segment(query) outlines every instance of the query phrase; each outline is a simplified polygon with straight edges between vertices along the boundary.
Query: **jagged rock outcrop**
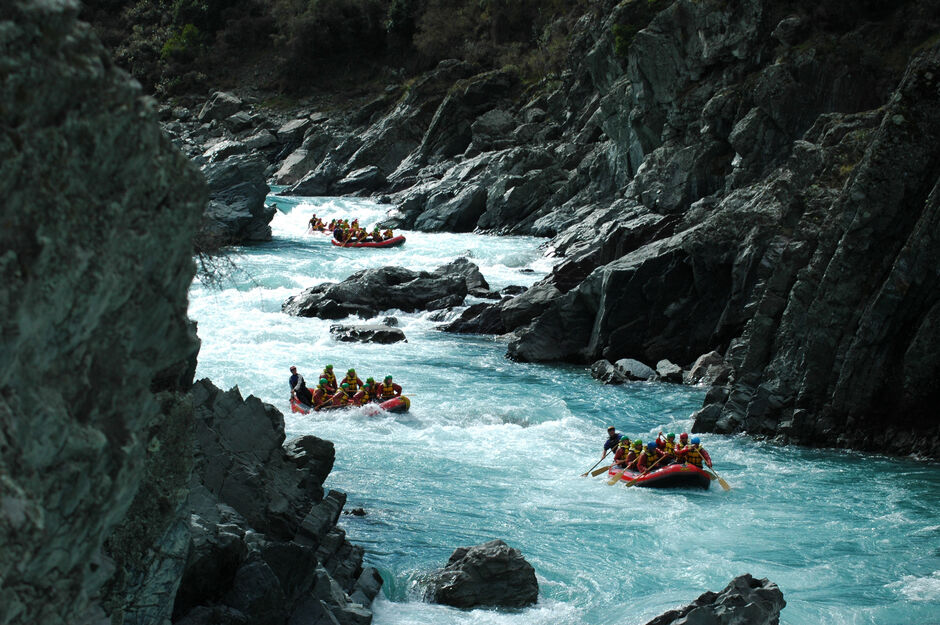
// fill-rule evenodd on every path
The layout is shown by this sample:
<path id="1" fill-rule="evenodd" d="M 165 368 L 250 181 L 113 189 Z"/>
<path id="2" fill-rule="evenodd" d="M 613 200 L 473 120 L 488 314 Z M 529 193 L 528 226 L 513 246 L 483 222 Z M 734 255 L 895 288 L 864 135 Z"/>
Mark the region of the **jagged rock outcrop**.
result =
<path id="1" fill-rule="evenodd" d="M 224 393 L 207 380 L 201 380 L 192 387 L 195 412 L 196 463 L 192 475 L 188 502 L 188 542 L 179 590 L 171 604 L 175 623 L 211 623 L 223 613 L 228 620 L 283 625 L 290 622 L 365 623 L 372 621 L 369 606 L 382 584 L 374 569 L 362 567 L 362 549 L 349 544 L 342 529 L 336 527 L 346 496 L 334 490 L 324 496 L 323 481 L 332 468 L 335 454 L 332 444 L 309 435 L 285 443 L 283 416 L 275 408 L 252 397 L 243 400 L 237 388 Z"/>
<path id="2" fill-rule="evenodd" d="M 479 290 L 487 290 L 486 283 L 476 266 L 465 259 L 459 259 L 430 272 L 416 272 L 400 267 L 384 267 L 356 272 L 341 283 L 324 283 L 308 289 L 284 302 L 282 310 L 291 315 L 329 319 L 338 319 L 353 315 L 365 318 L 373 317 L 386 310 L 399 309 L 409 313 L 418 310 L 437 310 L 461 305 L 468 293 L 468 284 Z"/>
<path id="3" fill-rule="evenodd" d="M 265 181 L 265 163 L 255 157 L 245 154 L 234 154 L 216 162 L 210 162 L 202 167 L 210 189 L 210 196 L 199 237 L 210 248 L 233 244 L 267 241 L 271 239 L 270 223 L 277 210 L 264 204 L 269 188 Z"/>
<path id="4" fill-rule="evenodd" d="M 538 596 L 538 585 L 534 569 L 524 558 L 518 550 L 510 547 L 503 541 L 499 539 L 471 547 L 462 547 L 455 550 L 445 567 L 429 576 L 426 595 L 429 601 L 464 608 L 487 606 L 492 607 L 519 608 L 536 603 Z"/>
<path id="5" fill-rule="evenodd" d="M 78 3 L 11 0 L 0 5 L 0 64 L 2 68 L 0 158 L 0 311 L 0 492 L 0 623 L 31 625 L 101 622 L 116 593 L 131 612 L 142 607 L 142 580 L 126 575 L 161 559 L 147 548 L 162 539 L 170 546 L 178 535 L 178 507 L 184 495 L 192 456 L 171 456 L 186 447 L 192 415 L 183 395 L 191 380 L 198 343 L 187 315 L 187 293 L 193 277 L 192 242 L 208 193 L 199 172 L 166 140 L 157 123 L 154 104 L 128 75 L 115 67 L 89 27 L 77 21 Z"/>
<path id="6" fill-rule="evenodd" d="M 806 443 L 819 438 L 862 449 L 940 454 L 940 426 L 930 416 L 940 397 L 932 380 L 940 371 L 940 334 L 937 330 L 940 307 L 940 239 L 940 116 L 940 48 L 933 47 L 913 61 L 887 107 L 879 112 L 877 129 L 870 129 L 866 150 L 842 187 L 821 199 L 807 193 L 798 195 L 807 205 L 791 236 L 779 242 L 779 259 L 765 278 L 765 286 L 752 299 L 756 308 L 741 337 L 729 351 L 734 377 L 720 412 L 712 406 L 694 422 L 697 431 L 748 432 Z M 801 146 L 817 164 L 816 181 L 828 160 L 823 147 Z M 824 137 L 848 132 L 830 119 Z M 816 222 L 820 213 L 827 215 L 825 224 Z"/>
<path id="7" fill-rule="evenodd" d="M 781 611 L 786 605 L 783 594 L 775 584 L 766 579 L 754 579 L 749 573 L 735 578 L 719 593 L 710 591 L 703 594 L 692 603 L 678 610 L 671 610 L 647 623 L 646 625 L 693 625 L 703 623 L 714 625 L 778 625 Z"/>

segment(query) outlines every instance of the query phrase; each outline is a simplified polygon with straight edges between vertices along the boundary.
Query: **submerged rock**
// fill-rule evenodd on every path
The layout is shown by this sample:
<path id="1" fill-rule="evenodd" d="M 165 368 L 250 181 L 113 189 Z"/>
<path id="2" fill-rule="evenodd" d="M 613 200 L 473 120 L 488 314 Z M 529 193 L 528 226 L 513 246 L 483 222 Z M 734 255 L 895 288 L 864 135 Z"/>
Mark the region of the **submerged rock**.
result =
<path id="1" fill-rule="evenodd" d="M 495 540 L 472 547 L 456 549 L 450 558 L 446 567 L 430 575 L 427 597 L 430 601 L 461 608 L 492 607 L 521 608 L 535 603 L 538 598 L 538 585 L 534 569 L 524 558 L 521 553 L 501 540 Z"/>

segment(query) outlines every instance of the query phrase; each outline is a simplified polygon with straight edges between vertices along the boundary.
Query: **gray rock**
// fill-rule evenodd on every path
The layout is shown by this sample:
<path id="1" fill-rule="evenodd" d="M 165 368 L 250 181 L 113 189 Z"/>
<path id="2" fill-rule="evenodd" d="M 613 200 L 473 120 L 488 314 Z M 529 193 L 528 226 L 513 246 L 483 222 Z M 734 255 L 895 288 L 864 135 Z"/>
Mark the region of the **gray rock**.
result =
<path id="1" fill-rule="evenodd" d="M 237 134 L 256 126 L 259 120 L 245 111 L 239 111 L 230 116 L 223 121 L 224 126 L 231 132 Z"/>
<path id="2" fill-rule="evenodd" d="M 118 604 L 128 622 L 162 622 L 170 617 L 177 564 L 186 557 L 177 538 L 191 457 L 192 413 L 184 394 L 193 380 L 189 366 L 199 342 L 187 317 L 187 292 L 193 279 L 192 242 L 208 194 L 201 176 L 159 128 L 153 100 L 112 61 L 89 24 L 79 20 L 79 3 L 18 0 L 2 3 L 3 83 L 0 95 L 4 131 L 0 151 L 0 250 L 0 334 L 6 338 L 0 357 L 4 407 L 0 412 L 3 519 L 0 523 L 0 621 L 36 625 L 109 621 Z M 38 388 L 35 379 L 70 379 L 73 383 Z M 49 182 L 24 185 L 25 177 Z"/>
<path id="3" fill-rule="evenodd" d="M 591 374 L 592 378 L 597 379 L 606 384 L 622 384 L 630 379 L 622 373 L 613 364 L 606 360 L 602 359 L 595 362 L 591 365 Z"/>
<path id="4" fill-rule="evenodd" d="M 244 145 L 250 150 L 259 150 L 272 147 L 277 144 L 277 139 L 270 131 L 262 128 L 247 138 L 243 141 Z"/>
<path id="5" fill-rule="evenodd" d="M 214 120 L 221 121 L 230 117 L 239 111 L 244 105 L 243 101 L 235 95 L 225 92 L 219 91 L 214 93 L 210 99 L 204 104 L 196 118 L 201 122 L 210 122 Z"/>
<path id="6" fill-rule="evenodd" d="M 248 146 L 244 143 L 232 140 L 222 140 L 209 147 L 202 155 L 206 162 L 214 162 L 223 161 L 231 156 L 248 153 Z"/>
<path id="7" fill-rule="evenodd" d="M 519 551 L 510 547 L 501 540 L 495 540 L 473 547 L 456 549 L 450 558 L 446 567 L 430 575 L 427 597 L 430 601 L 461 608 L 492 607 L 521 608 L 536 603 L 538 596 L 538 585 L 533 567 L 527 562 Z"/>
<path id="8" fill-rule="evenodd" d="M 720 593 L 706 592 L 691 604 L 679 610 L 672 610 L 650 621 L 645 625 L 698 625 L 702 624 L 721 625 L 778 625 L 781 611 L 786 605 L 783 595 L 777 586 L 766 579 L 754 579 L 749 573 L 735 578 Z"/>
<path id="9" fill-rule="evenodd" d="M 618 372 L 630 380 L 648 380 L 653 379 L 656 375 L 656 371 L 641 362 L 634 359 L 624 358 L 616 361 L 614 365 Z"/>
<path id="10" fill-rule="evenodd" d="M 239 155 L 217 162 L 207 164 L 203 170 L 210 187 L 210 198 L 199 238 L 204 247 L 210 248 L 225 245 L 271 240 L 270 222 L 277 210 L 264 205 L 269 188 L 264 180 L 265 163 L 256 157 Z"/>
<path id="11" fill-rule="evenodd" d="M 371 191 L 377 189 L 385 183 L 385 178 L 381 171 L 378 167 L 373 165 L 356 170 L 349 173 L 343 178 L 334 183 L 333 189 L 337 194 L 344 195 L 349 195 L 365 191 Z"/>
<path id="12" fill-rule="evenodd" d="M 444 332 L 479 334 L 502 334 L 506 332 L 498 305 L 486 303 L 478 303 L 470 306 L 457 318 L 441 328 Z"/>
<path id="13" fill-rule="evenodd" d="M 357 325 L 352 326 L 342 325 L 331 325 L 330 334 L 337 340 L 341 342 L 356 342 L 386 344 L 390 344 L 398 342 L 407 342 L 405 335 L 402 330 L 381 324 Z"/>
<path id="14" fill-rule="evenodd" d="M 384 267 L 356 272 L 341 283 L 327 283 L 312 287 L 284 302 L 281 309 L 290 315 L 338 319 L 351 315 L 358 315 L 363 318 L 376 317 L 381 311 L 396 309 L 411 312 L 418 310 L 432 310 L 461 304 L 467 293 L 466 279 L 459 275 L 436 275 L 426 272 L 415 272 L 399 267 Z"/>
<path id="15" fill-rule="evenodd" d="M 698 357 L 689 370 L 684 380 L 685 383 L 692 385 L 703 383 L 707 385 L 713 383 L 713 379 L 708 379 L 711 377 L 709 372 L 724 365 L 724 358 L 716 351 L 711 351 Z"/>
<path id="16" fill-rule="evenodd" d="M 291 143 L 302 139 L 307 130 L 311 127 L 313 122 L 309 117 L 304 117 L 291 120 L 281 125 L 275 133 L 278 141 L 285 144 Z"/>
<path id="17" fill-rule="evenodd" d="M 683 372 L 682 368 L 666 359 L 663 359 L 658 362 L 656 366 L 656 373 L 658 378 L 668 382 L 679 383 L 683 383 Z"/>
<path id="18" fill-rule="evenodd" d="M 480 271 L 478 266 L 464 257 L 459 257 L 453 261 L 434 270 L 433 275 L 440 276 L 455 275 L 464 277 L 469 295 L 481 296 L 489 292 L 489 285 Z"/>

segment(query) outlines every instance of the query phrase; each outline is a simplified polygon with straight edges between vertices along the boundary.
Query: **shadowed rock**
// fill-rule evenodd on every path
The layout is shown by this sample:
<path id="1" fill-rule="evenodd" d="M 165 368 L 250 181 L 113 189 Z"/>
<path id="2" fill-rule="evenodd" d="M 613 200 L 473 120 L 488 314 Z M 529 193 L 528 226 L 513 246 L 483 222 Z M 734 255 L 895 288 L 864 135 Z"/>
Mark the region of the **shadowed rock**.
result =
<path id="1" fill-rule="evenodd" d="M 707 592 L 703 594 L 691 604 L 679 610 L 672 610 L 650 621 L 645 625 L 778 625 L 781 611 L 786 605 L 783 595 L 777 586 L 767 579 L 754 579 L 749 573 L 735 578 L 720 592 Z"/>
<path id="2" fill-rule="evenodd" d="M 340 325 L 331 325 L 330 330 L 331 335 L 340 342 L 356 342 L 386 344 L 390 344 L 398 342 L 407 342 L 404 333 L 401 329 L 381 324 L 357 325 L 352 326 Z"/>
<path id="3" fill-rule="evenodd" d="M 473 547 L 456 549 L 450 558 L 446 567 L 431 575 L 427 595 L 430 601 L 462 608 L 489 607 L 521 608 L 536 603 L 538 596 L 538 585 L 533 567 L 526 561 L 518 550 L 511 548 L 501 540 L 495 540 Z"/>

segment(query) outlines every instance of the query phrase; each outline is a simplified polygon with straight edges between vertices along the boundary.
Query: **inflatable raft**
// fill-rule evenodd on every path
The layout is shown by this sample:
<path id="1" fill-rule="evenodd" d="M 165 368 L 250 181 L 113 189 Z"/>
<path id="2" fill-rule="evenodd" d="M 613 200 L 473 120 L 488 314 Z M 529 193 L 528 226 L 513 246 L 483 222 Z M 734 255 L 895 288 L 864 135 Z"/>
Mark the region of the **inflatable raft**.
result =
<path id="1" fill-rule="evenodd" d="M 692 464 L 673 464 L 660 468 L 656 468 L 652 471 L 644 475 L 630 470 L 624 471 L 621 477 L 621 482 L 628 483 L 636 479 L 635 487 L 664 488 L 699 488 L 708 489 L 713 478 L 710 474 Z M 621 471 L 613 464 L 607 474 L 612 478 Z"/>
<path id="2" fill-rule="evenodd" d="M 395 247 L 404 244 L 406 239 L 403 235 L 400 235 L 384 240 L 380 242 L 368 241 L 367 242 L 351 241 L 344 244 L 335 239 L 331 239 L 331 242 L 334 246 L 350 248 L 366 247 L 377 248 Z"/>
<path id="3" fill-rule="evenodd" d="M 378 414 L 379 410 L 396 413 L 407 412 L 410 407 L 410 401 L 408 397 L 404 396 L 400 396 L 378 403 L 365 404 L 362 408 L 368 411 L 371 408 L 376 408 L 375 414 Z M 312 406 L 305 404 L 293 396 L 290 400 L 291 411 L 295 413 L 307 414 L 315 409 Z M 329 405 L 320 408 L 320 411 L 338 410 L 342 409 L 353 408 L 356 406 L 335 406 Z"/>

